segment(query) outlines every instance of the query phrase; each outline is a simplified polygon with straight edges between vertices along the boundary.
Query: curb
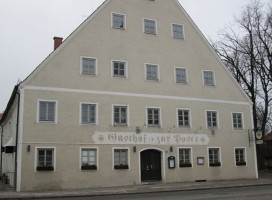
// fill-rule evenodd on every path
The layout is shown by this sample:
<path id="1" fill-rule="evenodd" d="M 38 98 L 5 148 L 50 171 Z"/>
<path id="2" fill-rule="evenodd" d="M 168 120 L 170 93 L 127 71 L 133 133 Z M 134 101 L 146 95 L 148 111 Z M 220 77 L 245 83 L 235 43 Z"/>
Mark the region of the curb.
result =
<path id="1" fill-rule="evenodd" d="M 261 186 L 272 185 L 272 182 L 265 183 L 255 183 L 241 184 L 241 183 L 226 185 L 215 185 L 217 184 L 212 185 L 202 186 L 198 187 L 193 185 L 189 186 L 181 186 L 183 185 L 177 186 L 153 185 L 149 187 L 131 188 L 124 189 L 120 188 L 115 191 L 111 189 L 110 191 L 106 189 L 99 191 L 79 191 L 81 192 L 73 191 L 55 191 L 44 193 L 24 193 L 8 192 L 0 195 L 0 199 L 31 199 L 54 198 L 77 197 L 87 197 L 104 196 L 123 195 L 132 194 L 159 193 L 169 192 L 186 191 L 206 190 L 211 189 L 223 189 L 239 187 L 249 187 L 254 186 L 259 187 Z"/>

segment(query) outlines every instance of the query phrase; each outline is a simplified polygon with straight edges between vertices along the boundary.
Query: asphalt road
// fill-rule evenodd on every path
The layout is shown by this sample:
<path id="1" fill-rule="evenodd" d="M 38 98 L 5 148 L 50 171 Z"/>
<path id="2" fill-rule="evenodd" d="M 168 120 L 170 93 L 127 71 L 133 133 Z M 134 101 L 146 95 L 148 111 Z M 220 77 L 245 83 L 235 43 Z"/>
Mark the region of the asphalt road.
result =
<path id="1" fill-rule="evenodd" d="M 255 187 L 243 187 L 223 189 L 216 189 L 188 191 L 174 192 L 152 193 L 147 194 L 123 195 L 108 196 L 88 197 L 64 198 L 59 198 L 55 200 L 219 200 L 217 199 L 224 200 L 257 200 L 255 199 L 262 200 L 272 200 L 272 186 L 257 186 Z M 52 199 L 47 200 L 53 200 Z"/>

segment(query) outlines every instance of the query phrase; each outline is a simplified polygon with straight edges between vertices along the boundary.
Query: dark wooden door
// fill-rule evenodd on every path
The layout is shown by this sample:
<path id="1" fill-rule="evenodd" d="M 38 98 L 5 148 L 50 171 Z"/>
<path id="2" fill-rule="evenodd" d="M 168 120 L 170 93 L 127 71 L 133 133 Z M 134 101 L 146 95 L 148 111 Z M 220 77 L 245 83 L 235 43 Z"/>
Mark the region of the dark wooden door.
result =
<path id="1" fill-rule="evenodd" d="M 159 151 L 153 150 L 147 150 L 142 152 L 141 153 L 141 180 L 144 181 L 160 181 L 161 179 L 161 154 Z"/>

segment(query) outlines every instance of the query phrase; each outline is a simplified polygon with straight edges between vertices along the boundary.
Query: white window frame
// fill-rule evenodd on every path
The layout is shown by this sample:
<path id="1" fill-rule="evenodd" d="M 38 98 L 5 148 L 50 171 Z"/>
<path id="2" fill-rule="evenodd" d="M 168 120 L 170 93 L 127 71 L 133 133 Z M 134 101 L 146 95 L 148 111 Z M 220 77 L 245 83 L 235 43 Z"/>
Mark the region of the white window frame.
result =
<path id="1" fill-rule="evenodd" d="M 147 106 L 146 109 L 146 126 L 150 128 L 160 128 L 164 127 L 162 125 L 162 112 L 161 107 L 157 107 Z M 158 109 L 159 111 L 159 116 L 160 114 L 159 118 L 160 122 L 159 120 L 159 125 L 155 126 L 157 125 L 149 125 L 148 122 L 148 109 Z"/>
<path id="2" fill-rule="evenodd" d="M 209 151 L 209 149 L 218 149 L 219 151 L 219 155 L 218 153 L 219 159 L 220 164 L 222 165 L 217 167 L 222 167 L 223 166 L 222 159 L 222 154 L 221 147 L 208 147 L 207 149 L 207 153 L 208 157 L 207 155 L 208 161 L 208 167 L 210 168 L 214 168 L 210 166 Z"/>
<path id="3" fill-rule="evenodd" d="M 126 30 L 126 14 L 114 12 L 111 12 L 111 26 L 113 29 Z M 123 26 L 125 26 L 123 28 L 119 27 L 114 27 L 113 24 L 113 16 L 115 15 L 119 15 L 124 17 L 124 22 Z"/>
<path id="4" fill-rule="evenodd" d="M 144 34 L 153 35 L 158 35 L 158 25 L 157 20 L 148 18 L 144 18 L 142 19 L 143 27 L 143 32 Z M 156 22 L 155 23 L 155 33 L 153 33 L 145 32 L 145 20 L 152 21 Z"/>
<path id="5" fill-rule="evenodd" d="M 129 113 L 130 115 L 129 110 L 129 105 L 121 104 L 112 104 L 112 126 L 120 126 L 129 127 L 130 123 L 129 120 L 130 122 Z M 122 107 L 127 107 L 127 124 L 125 125 L 119 124 L 115 124 L 114 119 L 114 108 L 115 106 Z"/>
<path id="6" fill-rule="evenodd" d="M 84 56 L 80 56 L 80 73 L 81 75 L 92 76 L 97 76 L 98 74 L 98 59 L 95 57 Z M 83 73 L 83 60 L 84 58 L 89 59 L 95 60 L 95 73 L 93 74 Z"/>
<path id="7" fill-rule="evenodd" d="M 84 102 L 80 102 L 79 111 L 79 117 L 80 115 L 79 120 L 79 124 L 82 125 L 96 125 L 100 124 L 98 122 L 98 103 Z M 82 104 L 89 104 L 94 105 L 96 106 L 95 119 L 95 123 L 82 123 Z"/>
<path id="8" fill-rule="evenodd" d="M 34 167 L 34 172 L 41 172 L 37 170 L 38 162 L 38 150 L 40 149 L 44 150 L 48 149 L 52 149 L 53 151 L 53 164 L 54 170 L 50 171 L 53 172 L 57 171 L 56 170 L 56 147 L 50 146 L 36 146 L 35 148 L 35 152 Z"/>
<path id="9" fill-rule="evenodd" d="M 192 147 L 177 147 L 177 152 L 178 156 L 177 154 L 178 160 L 178 168 L 183 168 L 185 167 L 180 167 L 180 149 L 186 149 L 184 150 L 189 149 L 190 151 L 190 162 L 192 166 L 192 167 L 187 167 L 189 168 L 193 168 L 193 149 Z"/>
<path id="10" fill-rule="evenodd" d="M 128 62 L 123 60 L 111 60 L 111 74 L 112 78 L 115 78 L 128 79 Z M 114 62 L 120 62 L 125 64 L 125 71 L 124 76 L 122 76 L 114 75 Z"/>
<path id="11" fill-rule="evenodd" d="M 205 86 L 216 86 L 216 81 L 215 72 L 211 70 L 202 70 L 202 74 L 203 84 Z M 213 84 L 206 84 L 205 82 L 205 78 L 204 73 L 206 72 L 211 72 L 213 75 Z"/>
<path id="12" fill-rule="evenodd" d="M 219 123 L 220 125 L 219 120 L 219 111 L 217 110 L 205 110 L 206 125 L 206 128 L 209 129 L 219 129 L 220 128 Z M 207 113 L 209 112 L 216 112 L 216 115 L 217 125 L 215 128 L 214 126 L 210 127 L 208 125 L 208 118 Z"/>
<path id="13" fill-rule="evenodd" d="M 155 82 L 159 82 L 160 80 L 160 66 L 158 64 L 146 63 L 144 65 L 145 75 L 145 79 L 146 81 Z M 157 79 L 147 79 L 147 65 L 157 66 Z"/>
<path id="14" fill-rule="evenodd" d="M 178 84 L 188 85 L 189 81 L 188 80 L 188 69 L 183 67 L 174 67 L 174 75 L 175 83 Z M 185 70 L 186 77 L 186 81 L 184 82 L 179 82 L 177 81 L 177 77 L 176 70 L 179 69 Z"/>
<path id="15" fill-rule="evenodd" d="M 172 38 L 178 39 L 185 40 L 185 32 L 184 29 L 185 31 L 184 26 L 185 25 L 181 24 L 175 23 L 171 23 Z M 182 28 L 182 33 L 183 33 L 182 37 L 175 37 L 174 34 L 174 25 L 179 26 L 183 27 Z"/>
<path id="16" fill-rule="evenodd" d="M 234 147 L 234 165 L 237 167 L 244 167 L 248 166 L 247 156 L 247 152 L 246 147 Z M 236 163 L 236 149 L 243 149 L 244 151 L 244 160 L 246 163 L 246 165 L 242 166 L 238 166 Z"/>
<path id="17" fill-rule="evenodd" d="M 192 127 L 192 115 L 191 117 L 192 113 L 191 115 L 191 109 L 187 108 L 177 108 L 176 110 L 177 122 L 177 126 L 175 127 L 180 128 L 191 129 Z M 184 111 L 188 111 L 189 113 L 189 126 L 180 126 L 179 123 L 179 116 L 178 118 L 179 114 L 178 116 L 180 110 Z"/>
<path id="18" fill-rule="evenodd" d="M 82 150 L 85 149 L 95 149 L 96 151 L 96 165 L 97 169 L 95 170 L 96 172 L 99 168 L 99 148 L 97 147 L 91 147 L 89 146 L 83 147 L 84 146 L 80 147 L 79 154 L 80 159 L 79 168 L 80 171 L 90 171 L 88 170 L 83 170 L 81 169 L 82 163 Z"/>
<path id="19" fill-rule="evenodd" d="M 36 121 L 37 123 L 52 124 L 57 124 L 58 122 L 58 101 L 56 100 L 50 100 L 38 99 L 37 102 L 37 116 Z M 55 120 L 53 121 L 40 121 L 40 102 L 51 102 L 55 103 Z"/>
<path id="20" fill-rule="evenodd" d="M 244 124 L 243 113 L 241 112 L 232 112 L 231 114 L 232 126 L 233 130 L 237 130 L 235 131 L 239 130 L 237 131 L 242 130 L 244 129 Z M 242 127 L 240 128 L 236 128 L 234 127 L 233 118 L 233 114 L 241 114 L 241 119 Z"/>
<path id="21" fill-rule="evenodd" d="M 128 164 L 128 169 L 124 169 L 126 170 L 130 170 L 131 169 L 130 158 L 130 148 L 128 147 L 112 147 L 112 169 L 113 171 L 118 169 L 114 169 L 114 162 L 115 164 L 114 155 L 114 151 L 117 150 L 127 150 L 128 156 L 127 160 Z"/>

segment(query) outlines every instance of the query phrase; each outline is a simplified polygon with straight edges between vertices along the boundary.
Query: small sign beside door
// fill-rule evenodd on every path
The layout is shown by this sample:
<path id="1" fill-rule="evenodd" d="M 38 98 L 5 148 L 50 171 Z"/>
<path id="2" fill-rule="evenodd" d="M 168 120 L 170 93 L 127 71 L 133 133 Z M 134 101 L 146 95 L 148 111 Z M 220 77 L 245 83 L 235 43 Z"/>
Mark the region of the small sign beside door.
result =
<path id="1" fill-rule="evenodd" d="M 175 167 L 175 157 L 174 156 L 170 156 L 169 158 L 168 156 L 168 165 L 169 169 L 174 169 Z"/>

